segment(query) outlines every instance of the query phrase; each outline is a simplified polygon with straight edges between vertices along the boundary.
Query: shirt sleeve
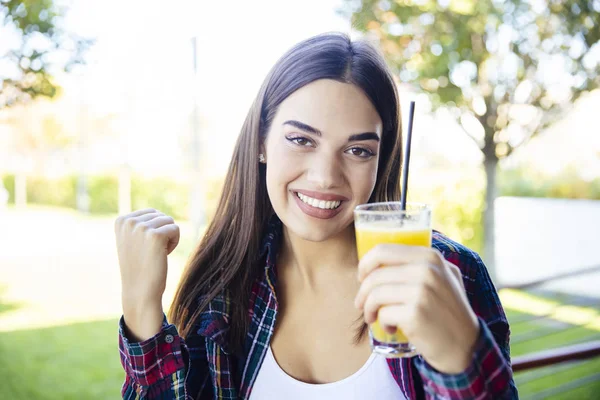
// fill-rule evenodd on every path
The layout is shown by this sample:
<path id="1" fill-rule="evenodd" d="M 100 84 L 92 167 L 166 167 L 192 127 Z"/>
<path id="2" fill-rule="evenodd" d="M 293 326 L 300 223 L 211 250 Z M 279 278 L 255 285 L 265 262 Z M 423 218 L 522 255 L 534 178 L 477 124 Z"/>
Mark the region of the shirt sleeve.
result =
<path id="1" fill-rule="evenodd" d="M 176 327 L 168 322 L 165 315 L 160 332 L 148 339 L 141 342 L 131 342 L 127 336 L 123 316 L 119 322 L 119 346 L 121 363 L 125 371 L 125 381 L 122 387 L 121 392 L 123 399 L 150 399 L 179 400 L 208 399 L 212 398 L 212 390 L 210 383 L 206 355 L 205 339 L 198 335 L 191 335 L 186 342 L 178 333 Z"/>
<path id="2" fill-rule="evenodd" d="M 457 258 L 445 257 L 459 266 L 463 275 L 463 280 L 471 306 L 478 317 L 480 332 L 475 345 L 472 360 L 466 370 L 458 374 L 446 374 L 438 371 L 430 365 L 421 357 L 415 358 L 414 363 L 421 376 L 427 399 L 445 399 L 449 400 L 468 399 L 518 399 L 518 393 L 513 379 L 510 361 L 509 342 L 510 331 L 508 321 L 502 307 L 496 290 L 480 257 L 473 253 L 467 256 L 463 255 Z M 459 265 L 464 262 L 470 265 Z"/>

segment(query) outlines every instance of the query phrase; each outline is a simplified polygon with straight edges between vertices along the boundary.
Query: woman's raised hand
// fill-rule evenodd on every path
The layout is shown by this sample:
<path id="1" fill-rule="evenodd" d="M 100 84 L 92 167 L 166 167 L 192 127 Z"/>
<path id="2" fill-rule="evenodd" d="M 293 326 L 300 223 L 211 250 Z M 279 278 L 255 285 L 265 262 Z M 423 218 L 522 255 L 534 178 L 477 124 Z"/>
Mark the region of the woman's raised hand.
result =
<path id="1" fill-rule="evenodd" d="M 175 249 L 179 242 L 180 234 L 179 228 L 172 218 L 154 209 L 143 209 L 118 217 L 115 222 L 115 236 L 121 275 L 123 315 L 130 340 L 140 341 L 150 338 L 160 331 L 163 319 L 162 298 L 166 286 L 167 270 L 167 256 Z"/>

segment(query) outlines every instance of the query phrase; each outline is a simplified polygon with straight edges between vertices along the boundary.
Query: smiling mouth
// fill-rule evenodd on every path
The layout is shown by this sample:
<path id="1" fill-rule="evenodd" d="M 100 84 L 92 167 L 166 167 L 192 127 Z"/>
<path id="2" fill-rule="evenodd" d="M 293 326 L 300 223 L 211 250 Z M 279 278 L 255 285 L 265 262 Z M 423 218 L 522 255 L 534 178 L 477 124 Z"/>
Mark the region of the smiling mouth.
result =
<path id="1" fill-rule="evenodd" d="M 315 199 L 298 192 L 295 192 L 296 196 L 304 203 L 312 207 L 325 210 L 332 210 L 337 209 L 341 205 L 342 201 L 327 201 Z"/>

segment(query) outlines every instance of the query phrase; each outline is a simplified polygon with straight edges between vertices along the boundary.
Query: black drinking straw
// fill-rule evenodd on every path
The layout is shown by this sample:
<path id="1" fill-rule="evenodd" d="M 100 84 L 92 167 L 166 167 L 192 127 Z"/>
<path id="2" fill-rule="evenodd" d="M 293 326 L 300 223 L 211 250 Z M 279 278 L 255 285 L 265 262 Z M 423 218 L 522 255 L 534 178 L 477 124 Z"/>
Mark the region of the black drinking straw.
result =
<path id="1" fill-rule="evenodd" d="M 414 115 L 415 103 L 414 101 L 411 101 L 410 105 L 408 125 L 408 129 L 403 168 L 403 172 L 401 192 L 401 208 L 404 212 L 406 209 L 407 192 L 409 169 L 409 166 L 411 147 L 412 132 Z"/>

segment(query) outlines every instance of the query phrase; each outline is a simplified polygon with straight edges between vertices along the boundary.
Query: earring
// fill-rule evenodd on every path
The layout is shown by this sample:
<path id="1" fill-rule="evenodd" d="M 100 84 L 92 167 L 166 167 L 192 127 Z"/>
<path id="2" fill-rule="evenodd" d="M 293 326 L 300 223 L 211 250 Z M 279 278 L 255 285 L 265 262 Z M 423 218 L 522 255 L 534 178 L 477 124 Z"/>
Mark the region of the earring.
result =
<path id="1" fill-rule="evenodd" d="M 264 154 L 260 153 L 262 154 L 259 154 L 259 162 L 261 163 L 265 163 L 265 159 Z"/>

